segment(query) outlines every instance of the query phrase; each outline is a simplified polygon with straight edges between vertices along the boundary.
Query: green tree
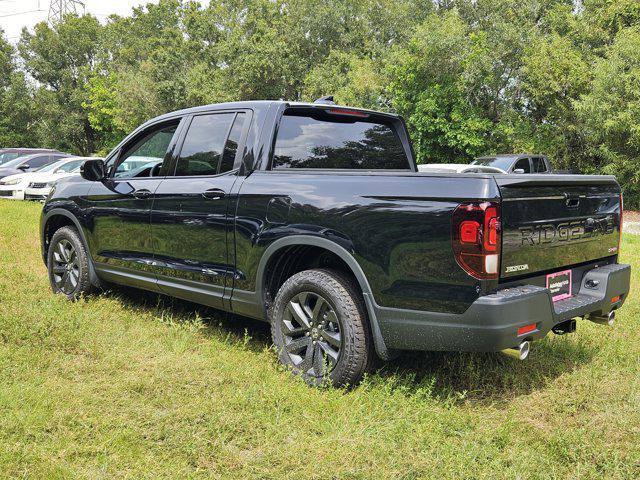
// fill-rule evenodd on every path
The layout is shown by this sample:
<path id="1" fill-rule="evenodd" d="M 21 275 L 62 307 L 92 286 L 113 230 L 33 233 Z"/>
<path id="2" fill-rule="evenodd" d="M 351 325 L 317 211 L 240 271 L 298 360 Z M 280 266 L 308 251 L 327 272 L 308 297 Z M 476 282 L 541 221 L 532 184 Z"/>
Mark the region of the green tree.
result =
<path id="1" fill-rule="evenodd" d="M 576 103 L 577 112 L 586 130 L 585 135 L 589 141 L 591 161 L 582 166 L 587 173 L 604 173 L 617 175 L 625 192 L 627 204 L 637 209 L 640 204 L 640 26 L 620 30 L 605 56 L 597 61 L 593 72 L 594 78 L 591 90 L 583 96 Z"/>
<path id="2" fill-rule="evenodd" d="M 26 82 L 25 75 L 17 67 L 15 59 L 15 49 L 4 39 L 4 32 L 0 31 L 0 147 L 27 145 L 33 141 L 33 128 L 35 117 L 32 110 L 32 102 L 31 91 Z"/>
<path id="3" fill-rule="evenodd" d="M 36 25 L 34 33 L 23 30 L 19 48 L 26 70 L 38 83 L 38 88 L 34 96 L 34 106 L 39 119 L 36 132 L 41 144 L 53 146 L 81 154 L 89 154 L 100 148 L 101 144 L 100 134 L 94 129 L 89 120 L 87 112 L 83 107 L 87 100 L 87 84 L 100 58 L 100 32 L 102 27 L 95 17 L 87 15 L 82 17 L 67 17 L 65 21 L 52 28 L 46 22 Z"/>

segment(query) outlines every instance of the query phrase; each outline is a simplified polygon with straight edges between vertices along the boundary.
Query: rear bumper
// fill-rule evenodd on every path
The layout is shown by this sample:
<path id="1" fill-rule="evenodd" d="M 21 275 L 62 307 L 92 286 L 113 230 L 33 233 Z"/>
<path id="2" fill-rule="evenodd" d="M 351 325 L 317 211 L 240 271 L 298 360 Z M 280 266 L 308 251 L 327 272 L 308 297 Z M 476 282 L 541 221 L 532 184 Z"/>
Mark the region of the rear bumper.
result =
<path id="1" fill-rule="evenodd" d="M 536 340 L 545 337 L 554 326 L 566 320 L 587 315 L 605 315 L 621 306 L 626 299 L 630 286 L 630 265 L 612 264 L 593 269 L 584 275 L 579 293 L 568 299 L 553 303 L 549 290 L 540 286 L 527 285 L 506 289 L 477 299 L 465 313 L 459 315 L 385 308 L 374 306 L 375 314 L 385 346 L 390 349 L 409 350 L 470 351 L 497 351 L 513 347 L 525 340 Z M 521 336 L 517 335 L 518 328 L 536 323 L 536 330 Z M 598 285 L 594 288 L 588 288 L 584 285 L 590 280 Z M 611 299 L 619 296 L 619 300 L 612 304 Z"/>

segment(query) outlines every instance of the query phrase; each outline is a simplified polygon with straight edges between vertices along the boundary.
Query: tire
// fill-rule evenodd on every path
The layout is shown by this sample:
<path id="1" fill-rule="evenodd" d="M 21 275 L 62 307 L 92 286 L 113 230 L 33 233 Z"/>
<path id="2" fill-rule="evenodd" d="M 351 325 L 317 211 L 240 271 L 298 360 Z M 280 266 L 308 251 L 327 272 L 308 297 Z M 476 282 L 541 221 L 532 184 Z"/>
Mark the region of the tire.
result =
<path id="1" fill-rule="evenodd" d="M 63 294 L 70 300 L 76 300 L 83 295 L 91 293 L 93 289 L 90 279 L 89 261 L 86 249 L 75 227 L 65 226 L 56 231 L 52 237 L 47 254 L 47 263 L 49 279 L 53 292 L 57 294 Z"/>
<path id="2" fill-rule="evenodd" d="M 310 385 L 320 386 L 329 384 L 338 387 L 356 385 L 375 360 L 372 338 L 359 290 L 349 278 L 336 271 L 321 269 L 314 269 L 298 273 L 289 278 L 279 290 L 269 314 L 273 341 L 281 363 L 291 368 L 294 374 L 299 375 Z"/>

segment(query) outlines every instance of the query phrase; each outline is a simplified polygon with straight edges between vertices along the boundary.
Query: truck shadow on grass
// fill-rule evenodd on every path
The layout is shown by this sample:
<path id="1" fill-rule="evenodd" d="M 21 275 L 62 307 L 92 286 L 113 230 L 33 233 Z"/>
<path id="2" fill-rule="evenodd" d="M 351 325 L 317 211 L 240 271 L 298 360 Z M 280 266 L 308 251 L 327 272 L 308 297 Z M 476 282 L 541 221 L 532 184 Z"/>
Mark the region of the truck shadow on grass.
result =
<path id="1" fill-rule="evenodd" d="M 408 396 L 417 395 L 432 397 L 450 402 L 501 403 L 543 388 L 562 374 L 588 364 L 598 353 L 598 347 L 587 342 L 574 341 L 568 336 L 560 337 L 550 334 L 546 339 L 533 343 L 529 359 L 521 361 L 498 353 L 424 352 L 404 352 L 390 362 L 379 361 L 376 368 L 359 388 L 397 390 Z M 202 323 L 202 334 L 208 337 L 235 343 L 252 352 L 261 352 L 271 347 L 270 327 L 267 323 L 159 294 L 114 286 L 108 294 L 117 296 L 128 309 L 142 313 L 152 313 L 157 317 L 172 323 L 190 325 L 197 319 Z"/>

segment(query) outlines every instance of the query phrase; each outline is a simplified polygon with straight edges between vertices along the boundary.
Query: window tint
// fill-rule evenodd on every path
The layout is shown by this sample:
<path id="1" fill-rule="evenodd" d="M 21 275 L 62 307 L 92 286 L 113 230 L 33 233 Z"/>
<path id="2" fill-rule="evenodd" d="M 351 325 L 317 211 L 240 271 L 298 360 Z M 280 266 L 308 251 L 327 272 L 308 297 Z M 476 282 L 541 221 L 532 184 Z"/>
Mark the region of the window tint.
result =
<path id="1" fill-rule="evenodd" d="M 225 113 L 199 116 L 194 117 L 185 138 L 176 170 L 176 176 L 214 175 L 218 174 L 218 169 L 228 133 L 236 113 Z"/>
<path id="2" fill-rule="evenodd" d="M 236 117 L 224 149 L 220 171 L 221 173 L 229 171 L 233 169 L 238 147 L 240 142 L 245 120 L 245 113 L 239 113 Z"/>
<path id="3" fill-rule="evenodd" d="M 274 149 L 273 168 L 379 169 L 409 169 L 409 164 L 402 144 L 393 126 L 385 123 L 365 120 L 353 120 L 353 118 L 323 113 L 285 113 L 280 124 Z"/>
<path id="4" fill-rule="evenodd" d="M 117 178 L 127 178 L 157 176 L 164 161 L 168 148 L 177 129 L 177 123 L 172 125 L 161 127 L 152 131 L 133 144 L 120 158 L 114 176 Z"/>
<path id="5" fill-rule="evenodd" d="M 518 160 L 513 168 L 515 172 L 516 169 L 520 169 L 524 170 L 524 173 L 531 173 L 530 167 L 530 163 L 528 158 L 525 158 Z"/>
<path id="6" fill-rule="evenodd" d="M 52 160 L 49 155 L 44 155 L 46 156 L 41 156 L 35 157 L 31 159 L 24 163 L 24 164 L 28 164 L 30 168 L 38 168 L 43 166 L 46 165 L 52 161 Z"/>
<path id="7" fill-rule="evenodd" d="M 546 166 L 546 165 L 543 158 L 536 157 L 532 159 L 533 163 L 533 171 L 537 173 L 543 173 L 547 171 Z"/>

